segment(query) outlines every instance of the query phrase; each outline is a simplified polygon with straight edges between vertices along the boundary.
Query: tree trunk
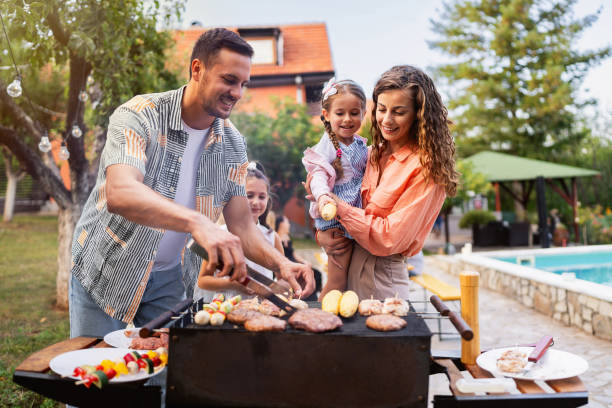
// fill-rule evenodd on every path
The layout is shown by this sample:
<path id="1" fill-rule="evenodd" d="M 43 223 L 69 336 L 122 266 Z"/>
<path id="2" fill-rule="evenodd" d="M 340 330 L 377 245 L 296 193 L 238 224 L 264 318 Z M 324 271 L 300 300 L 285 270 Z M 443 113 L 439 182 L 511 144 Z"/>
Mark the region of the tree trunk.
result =
<path id="1" fill-rule="evenodd" d="M 15 203 L 16 193 L 18 182 L 16 175 L 12 173 L 6 172 L 7 180 L 7 184 L 5 196 L 3 219 L 4 222 L 9 222 L 12 220 L 14 213 L 14 207 Z"/>
<path id="2" fill-rule="evenodd" d="M 63 310 L 68 310 L 68 284 L 71 268 L 71 247 L 75 226 L 81 213 L 81 205 L 73 205 L 67 208 L 59 208 L 58 223 L 58 271 L 56 281 L 56 303 L 57 307 Z"/>
<path id="3" fill-rule="evenodd" d="M 12 169 L 12 161 L 13 155 L 6 149 L 2 149 L 2 154 L 4 159 L 6 178 L 7 176 L 7 185 L 5 195 L 5 199 L 3 215 L 3 222 L 10 222 L 13 217 L 16 198 L 16 194 L 18 183 L 25 176 L 25 172 L 20 170 L 16 174 Z"/>

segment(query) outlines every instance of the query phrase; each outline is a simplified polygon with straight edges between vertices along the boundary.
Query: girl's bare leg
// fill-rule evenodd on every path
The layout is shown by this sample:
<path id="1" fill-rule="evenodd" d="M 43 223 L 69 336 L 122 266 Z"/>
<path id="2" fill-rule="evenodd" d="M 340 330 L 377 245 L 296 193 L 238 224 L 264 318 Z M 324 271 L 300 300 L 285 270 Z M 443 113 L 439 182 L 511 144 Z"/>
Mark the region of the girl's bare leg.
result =
<path id="1" fill-rule="evenodd" d="M 348 269 L 353 249 L 352 246 L 349 250 L 339 255 L 332 255 L 328 253 L 327 277 L 327 281 L 325 285 L 322 289 L 319 298 L 319 302 L 325 294 L 334 289 L 342 291 L 346 290 Z M 319 231 L 319 234 L 332 233 L 332 230 L 327 230 L 325 231 Z"/>

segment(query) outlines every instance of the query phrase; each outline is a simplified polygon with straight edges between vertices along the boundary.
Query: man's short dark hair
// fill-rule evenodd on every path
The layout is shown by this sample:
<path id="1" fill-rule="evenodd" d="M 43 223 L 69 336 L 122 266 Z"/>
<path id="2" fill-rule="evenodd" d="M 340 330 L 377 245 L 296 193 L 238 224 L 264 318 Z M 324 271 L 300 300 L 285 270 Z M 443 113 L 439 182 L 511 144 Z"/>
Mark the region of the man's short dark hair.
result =
<path id="1" fill-rule="evenodd" d="M 215 28 L 207 31 L 200 36 L 194 45 L 191 57 L 189 69 L 189 77 L 191 78 L 192 74 L 191 69 L 191 64 L 196 58 L 202 61 L 207 69 L 213 65 L 215 58 L 221 49 L 225 48 L 251 58 L 254 52 L 252 47 L 236 33 L 224 28 Z"/>

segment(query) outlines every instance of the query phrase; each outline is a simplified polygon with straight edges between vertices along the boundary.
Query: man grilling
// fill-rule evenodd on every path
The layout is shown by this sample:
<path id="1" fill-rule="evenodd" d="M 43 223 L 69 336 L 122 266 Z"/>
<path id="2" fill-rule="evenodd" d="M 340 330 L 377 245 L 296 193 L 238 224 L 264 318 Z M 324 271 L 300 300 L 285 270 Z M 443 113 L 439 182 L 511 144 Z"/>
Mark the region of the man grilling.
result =
<path id="1" fill-rule="evenodd" d="M 193 49 L 190 66 L 190 80 L 186 86 L 168 92 L 137 96 L 118 108 L 111 117 L 96 184 L 86 203 L 75 230 L 72 249 L 72 272 L 69 291 L 71 337 L 82 336 L 101 337 L 130 323 L 140 326 L 167 310 L 192 293 L 202 260 L 184 246 L 190 236 L 208 252 L 209 260 L 206 270 L 211 275 L 222 261 L 224 265 L 219 274 L 240 282 L 246 277 L 245 254 L 255 262 L 275 271 L 277 277 L 289 282 L 296 294 L 309 295 L 314 289 L 313 271 L 306 265 L 290 262 L 268 243 L 251 219 L 245 192 L 247 157 L 245 140 L 227 119 L 249 80 L 253 49 L 234 32 L 223 29 L 212 29 L 200 36 Z M 222 211 L 229 231 L 219 228 L 215 223 Z"/>

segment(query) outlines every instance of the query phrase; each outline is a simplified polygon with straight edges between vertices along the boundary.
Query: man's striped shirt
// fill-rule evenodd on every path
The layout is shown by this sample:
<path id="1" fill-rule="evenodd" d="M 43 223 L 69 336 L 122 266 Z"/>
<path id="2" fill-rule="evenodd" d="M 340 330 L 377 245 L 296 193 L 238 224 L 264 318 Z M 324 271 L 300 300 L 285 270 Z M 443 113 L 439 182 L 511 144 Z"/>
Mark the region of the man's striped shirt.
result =
<path id="1" fill-rule="evenodd" d="M 144 184 L 169 199 L 174 199 L 180 174 L 181 158 L 187 143 L 187 134 L 183 129 L 181 118 L 181 103 L 184 87 L 169 92 L 137 96 L 115 110 L 110 119 L 106 144 L 102 153 L 96 184 L 87 201 L 76 227 L 72 247 L 72 274 L 90 294 L 96 303 L 111 317 L 128 323 L 133 320 L 147 284 L 156 256 L 156 250 L 165 231 L 137 224 L 107 210 L 105 189 L 106 181 L 106 168 L 115 164 L 126 164 L 137 168 L 144 176 Z M 246 141 L 229 121 L 215 118 L 204 151 L 200 158 L 196 178 L 195 209 L 216 222 L 225 205 L 233 196 L 245 196 L 245 185 L 247 162 Z M 191 296 L 202 260 L 186 248 L 182 249 L 181 261 L 187 297 Z"/>

